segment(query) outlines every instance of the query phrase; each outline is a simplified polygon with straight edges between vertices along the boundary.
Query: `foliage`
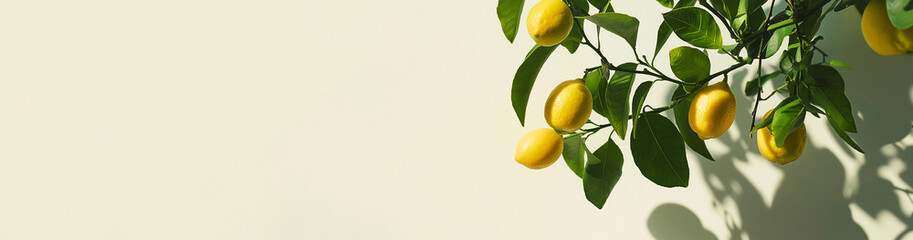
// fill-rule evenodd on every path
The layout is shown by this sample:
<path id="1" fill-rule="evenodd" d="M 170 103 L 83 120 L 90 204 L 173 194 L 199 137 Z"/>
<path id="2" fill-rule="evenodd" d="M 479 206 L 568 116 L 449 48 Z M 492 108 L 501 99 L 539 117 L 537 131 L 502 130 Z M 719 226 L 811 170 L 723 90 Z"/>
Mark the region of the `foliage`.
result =
<path id="1" fill-rule="evenodd" d="M 574 29 L 561 45 L 573 55 L 582 44 L 599 55 L 598 65 L 584 69 L 583 77 L 593 97 L 593 110 L 607 119 L 609 123 L 599 124 L 590 121 L 591 127 L 565 134 L 563 157 L 569 168 L 582 179 L 586 198 L 598 208 L 602 208 L 620 176 L 625 157 L 610 135 L 594 153 L 585 144 L 594 133 L 610 128 L 619 139 L 630 138 L 631 157 L 643 176 L 660 186 L 669 187 L 688 187 L 689 174 L 685 146 L 704 158 L 714 161 L 704 142 L 690 129 L 687 116 L 691 99 L 697 90 L 716 80 L 728 81 L 728 72 L 757 64 L 758 76 L 749 82 L 742 93 L 755 99 L 751 110 L 752 120 L 751 133 L 760 128 L 769 128 L 779 147 L 789 134 L 803 124 L 807 113 L 826 118 L 833 130 L 853 149 L 863 152 L 848 134 L 857 132 L 851 104 L 845 93 L 844 81 L 836 67 L 852 69 L 840 60 L 827 60 L 827 54 L 816 45 L 824 38 L 816 33 L 827 14 L 854 6 L 863 8 L 867 1 L 853 0 L 698 0 L 657 0 L 657 4 L 670 9 L 658 15 L 664 22 L 649 32 L 658 34 L 652 58 L 637 54 L 638 34 L 641 28 L 639 19 L 622 12 L 635 9 L 615 9 L 608 0 L 565 0 L 576 18 Z M 510 97 L 518 118 L 523 125 L 529 95 L 539 71 L 556 47 L 543 47 L 535 45 L 515 73 Z M 588 37 L 583 29 L 587 22 L 593 23 L 598 31 L 605 30 L 624 40 L 632 50 L 636 61 L 617 65 L 602 53 L 598 38 Z M 517 33 L 523 0 L 499 0 L 497 11 L 504 35 L 512 42 Z M 913 25 L 913 15 L 907 7 L 912 0 L 888 0 L 890 20 L 898 27 Z M 678 86 L 668 105 L 654 108 L 644 103 L 655 84 L 674 84 Z M 671 75 L 657 69 L 652 63 L 673 33 L 690 46 L 676 46 L 668 52 Z M 778 94 L 786 98 L 768 116 L 755 123 L 759 116 L 758 104 Z M 725 69 L 711 73 L 710 53 L 724 55 L 734 60 Z M 759 67 L 778 51 L 782 58 L 775 61 L 780 68 L 764 75 Z M 783 83 L 775 89 L 763 89 L 764 84 L 781 78 Z M 674 111 L 672 120 L 659 114 L 670 109 Z M 648 77 L 650 81 L 637 81 L 636 76 Z M 774 8 L 776 2 L 784 4 L 785 8 Z"/>

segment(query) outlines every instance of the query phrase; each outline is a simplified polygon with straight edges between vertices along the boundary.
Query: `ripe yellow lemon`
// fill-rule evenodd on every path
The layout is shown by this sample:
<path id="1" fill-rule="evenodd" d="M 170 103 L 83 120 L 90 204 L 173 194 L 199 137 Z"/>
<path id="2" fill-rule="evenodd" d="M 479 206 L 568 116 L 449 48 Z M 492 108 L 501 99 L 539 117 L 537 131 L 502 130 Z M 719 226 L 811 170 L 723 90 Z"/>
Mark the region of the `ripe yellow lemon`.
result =
<path id="1" fill-rule="evenodd" d="M 759 150 L 764 157 L 770 161 L 782 165 L 792 162 L 799 158 L 802 154 L 806 145 L 807 135 L 805 126 L 803 122 L 802 126 L 791 133 L 787 136 L 782 147 L 777 147 L 773 136 L 767 127 L 758 130 L 757 142 Z M 771 111 L 764 115 L 764 119 L 769 115 Z"/>
<path id="2" fill-rule="evenodd" d="M 572 132 L 581 128 L 587 121 L 592 111 L 593 105 L 592 96 L 585 83 L 581 78 L 574 80 L 569 80 L 561 83 L 552 91 L 547 100 L 545 106 L 545 119 L 549 126 L 561 132 Z"/>
<path id="3" fill-rule="evenodd" d="M 523 136 L 520 140 L 517 146 L 515 156 L 515 160 L 519 163 L 531 169 L 541 169 L 552 165 L 559 157 L 563 150 L 563 138 L 552 129 L 546 128 L 541 128 L 532 131 Z"/>
<path id="4" fill-rule="evenodd" d="M 891 23 L 888 17 L 886 4 L 884 0 L 872 0 L 866 7 L 861 20 L 861 27 L 863 35 L 870 48 L 880 55 L 891 56 L 905 53 L 909 55 L 913 55 L 913 27 L 905 29 L 897 29 Z"/>
<path id="5" fill-rule="evenodd" d="M 564 40 L 569 34 L 573 25 L 573 16 L 568 6 L 563 2 L 559 0 L 542 0 L 531 9 L 527 18 L 527 28 L 530 35 L 537 44 L 548 47 L 558 44 Z"/>
<path id="6" fill-rule="evenodd" d="M 688 117 L 690 128 L 703 140 L 719 137 L 728 130 L 733 123 L 737 107 L 737 102 L 727 82 L 720 82 L 715 84 L 708 86 L 696 93 L 690 107 Z"/>

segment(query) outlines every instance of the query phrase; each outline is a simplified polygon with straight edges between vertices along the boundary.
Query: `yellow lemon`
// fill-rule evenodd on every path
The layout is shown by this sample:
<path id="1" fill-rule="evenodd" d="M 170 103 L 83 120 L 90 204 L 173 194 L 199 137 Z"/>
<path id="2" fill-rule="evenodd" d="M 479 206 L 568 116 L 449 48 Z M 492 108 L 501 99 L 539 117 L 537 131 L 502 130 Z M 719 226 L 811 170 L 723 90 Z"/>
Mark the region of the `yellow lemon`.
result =
<path id="1" fill-rule="evenodd" d="M 545 106 L 545 119 L 549 126 L 561 132 L 572 132 L 581 128 L 587 121 L 592 111 L 593 103 L 592 96 L 585 83 L 581 78 L 574 80 L 569 80 L 561 83 L 552 91 L 547 100 Z"/>
<path id="2" fill-rule="evenodd" d="M 767 127 L 758 130 L 757 141 L 759 150 L 764 157 L 770 161 L 781 165 L 789 163 L 799 158 L 802 154 L 806 145 L 807 135 L 805 126 L 803 122 L 802 126 L 791 133 L 787 136 L 782 147 L 777 147 L 773 136 Z M 764 119 L 769 115 L 771 111 L 764 115 Z"/>
<path id="3" fill-rule="evenodd" d="M 542 0 L 531 9 L 527 18 L 527 28 L 530 35 L 537 44 L 548 47 L 558 44 L 564 40 L 569 34 L 573 25 L 573 16 L 568 6 L 563 2 L 559 0 Z"/>
<path id="4" fill-rule="evenodd" d="M 913 27 L 901 30 L 894 27 L 889 20 L 887 13 L 887 8 L 884 0 L 872 0 L 866 7 L 861 20 L 861 27 L 864 38 L 873 51 L 881 55 L 890 56 L 905 53 L 909 55 L 913 55 Z"/>
<path id="5" fill-rule="evenodd" d="M 727 82 L 720 82 L 719 83 L 708 86 L 696 93 L 690 107 L 688 117 L 690 128 L 703 140 L 719 137 L 728 130 L 733 123 L 737 107 L 737 102 Z"/>
<path id="6" fill-rule="evenodd" d="M 523 136 L 520 140 L 517 146 L 515 156 L 515 160 L 519 163 L 531 169 L 541 169 L 552 165 L 559 157 L 563 150 L 563 138 L 553 130 L 548 128 L 541 128 L 532 131 Z"/>

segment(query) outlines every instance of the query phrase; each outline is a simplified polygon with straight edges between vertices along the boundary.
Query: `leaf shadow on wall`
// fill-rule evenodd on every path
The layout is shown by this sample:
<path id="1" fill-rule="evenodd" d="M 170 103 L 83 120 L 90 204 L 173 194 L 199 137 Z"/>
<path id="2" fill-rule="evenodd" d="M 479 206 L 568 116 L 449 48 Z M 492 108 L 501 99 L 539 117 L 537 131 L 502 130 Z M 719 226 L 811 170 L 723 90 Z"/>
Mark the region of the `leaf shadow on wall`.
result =
<path id="1" fill-rule="evenodd" d="M 783 166 L 773 164 L 782 174 L 782 180 L 776 188 L 769 208 L 745 172 L 751 169 L 735 165 L 751 166 L 757 162 L 749 163 L 748 156 L 759 156 L 755 138 L 747 138 L 747 131 L 751 122 L 750 112 L 745 110 L 753 106 L 753 98 L 745 96 L 742 90 L 746 81 L 755 76 L 746 76 L 749 71 L 733 72 L 731 83 L 740 108 L 732 128 L 739 128 L 741 136 L 734 140 L 727 134 L 715 140 L 729 147 L 728 153 L 714 155 L 716 162 L 710 162 L 692 153 L 691 166 L 698 165 L 702 173 L 691 181 L 703 180 L 708 186 L 713 200 L 712 204 L 729 229 L 731 239 L 741 239 L 744 235 L 751 239 L 866 239 L 875 232 L 884 236 L 880 224 L 868 228 L 868 235 L 853 218 L 853 214 L 867 214 L 856 218 L 881 219 L 878 215 L 888 213 L 901 221 L 905 229 L 896 233 L 886 233 L 894 239 L 913 238 L 913 216 L 903 211 L 900 204 L 907 200 L 913 202 L 913 191 L 891 183 L 890 178 L 909 186 L 913 185 L 913 147 L 901 144 L 902 139 L 911 136 L 911 125 L 913 114 L 913 57 L 907 56 L 886 57 L 877 55 L 868 48 L 859 30 L 859 15 L 854 12 L 843 12 L 831 16 L 819 32 L 827 38 L 819 46 L 830 54 L 828 60 L 842 60 L 856 70 L 839 69 L 846 83 L 846 92 L 854 111 L 860 115 L 857 119 L 859 133 L 851 135 L 867 153 L 860 158 L 855 158 L 855 151 L 841 141 L 828 126 L 826 133 L 809 131 L 810 138 L 803 155 L 799 160 Z M 666 230 L 673 222 L 647 221 L 653 235 L 656 239 L 708 239 L 701 236 L 705 230 L 699 224 L 689 231 L 678 231 L 678 235 L 672 235 Z M 681 215 L 680 210 L 670 211 L 666 204 L 655 208 L 650 219 Z M 833 138 L 840 146 L 828 148 L 813 143 L 814 139 L 824 139 Z M 756 184 L 776 184 L 776 179 L 753 179 Z M 838 156 L 854 168 L 848 173 Z M 851 204 L 863 211 L 851 211 Z M 816 56 L 814 62 L 819 62 L 820 56 Z M 759 109 L 760 114 L 768 109 Z M 691 221 L 701 221 L 695 217 Z"/>

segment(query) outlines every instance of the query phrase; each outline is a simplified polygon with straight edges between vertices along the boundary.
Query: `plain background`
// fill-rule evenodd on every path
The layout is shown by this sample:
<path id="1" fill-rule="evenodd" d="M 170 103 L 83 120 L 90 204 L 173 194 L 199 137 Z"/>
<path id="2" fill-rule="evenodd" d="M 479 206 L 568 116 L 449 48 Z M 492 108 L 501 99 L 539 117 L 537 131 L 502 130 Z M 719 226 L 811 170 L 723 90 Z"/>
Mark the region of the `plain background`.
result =
<path id="1" fill-rule="evenodd" d="M 624 174 L 602 211 L 586 202 L 580 182 L 561 161 L 546 169 L 532 172 L 513 161 L 515 143 L 526 131 L 547 126 L 542 118 L 542 103 L 554 84 L 580 76 L 583 68 L 599 64 L 596 55 L 583 47 L 574 56 L 559 48 L 545 65 L 532 92 L 526 127 L 520 127 L 509 102 L 510 80 L 532 43 L 522 25 L 514 45 L 504 39 L 495 13 L 496 1 L 319 1 L 309 0 L 221 1 L 211 0 L 113 1 L 9 0 L 0 2 L 0 239 L 741 239 L 892 239 L 913 227 L 913 200 L 900 189 L 911 189 L 913 94 L 913 60 L 909 56 L 879 57 L 866 46 L 859 29 L 859 14 L 850 10 L 831 15 L 823 26 L 821 47 L 856 70 L 841 69 L 858 121 L 859 133 L 852 135 L 868 153 L 861 156 L 844 145 L 821 119 L 808 118 L 809 143 L 802 159 L 783 167 L 771 164 L 758 155 L 755 139 L 746 138 L 751 102 L 739 89 L 756 73 L 756 65 L 733 73 L 730 80 L 740 104 L 736 122 L 726 135 L 708 142 L 717 160 L 710 163 L 689 151 L 690 188 L 661 188 L 642 177 L 630 158 L 627 141 L 618 142 L 626 156 Z M 653 1 L 613 1 L 616 10 L 640 18 L 639 52 L 651 55 L 663 8 Z M 602 32 L 602 46 L 612 62 L 632 61 L 630 50 L 618 37 Z M 650 94 L 648 104 L 665 105 L 672 86 L 664 85 Z M 668 66 L 667 50 L 685 44 L 673 35 L 657 59 L 657 66 Z M 733 63 L 725 57 L 711 53 L 714 71 Z M 608 134 L 599 133 L 588 144 L 594 150 Z M 761 104 L 761 110 L 775 106 L 774 100 Z M 590 36 L 596 35 L 592 24 L 587 25 Z"/>

